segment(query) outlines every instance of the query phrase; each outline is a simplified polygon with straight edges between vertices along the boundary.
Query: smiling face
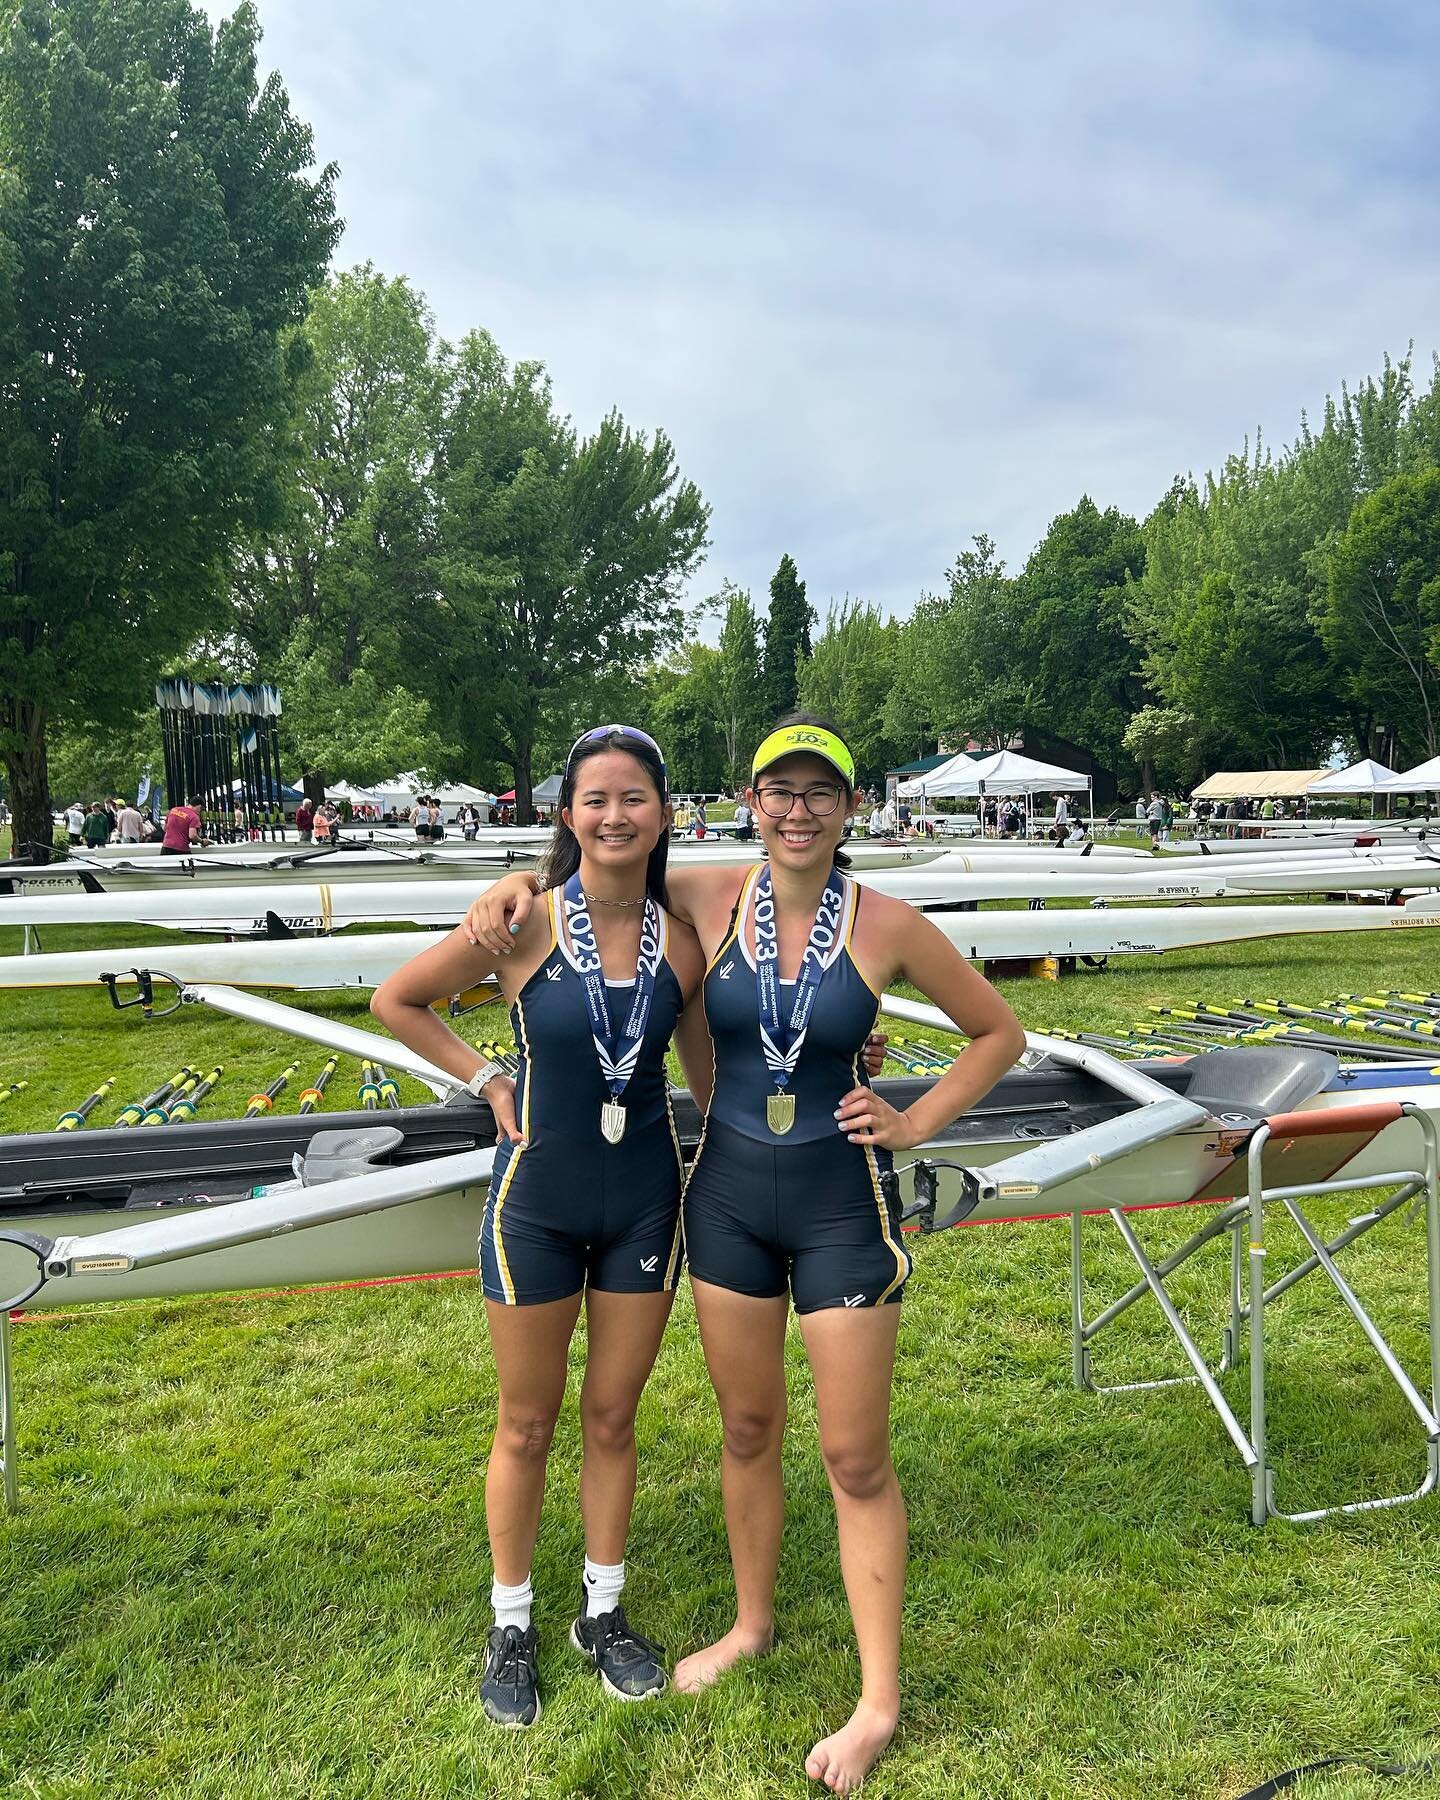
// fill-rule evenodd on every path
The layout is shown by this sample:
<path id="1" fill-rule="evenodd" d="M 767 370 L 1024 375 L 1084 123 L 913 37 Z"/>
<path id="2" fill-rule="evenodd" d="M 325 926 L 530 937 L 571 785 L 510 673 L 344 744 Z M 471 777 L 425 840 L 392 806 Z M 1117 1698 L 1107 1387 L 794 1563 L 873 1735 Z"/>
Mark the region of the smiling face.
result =
<path id="1" fill-rule="evenodd" d="M 636 757 L 624 751 L 609 748 L 578 761 L 573 769 L 573 801 L 559 815 L 578 840 L 582 856 L 598 868 L 621 870 L 638 864 L 642 869 L 664 830 L 668 830 L 670 809 L 662 800 L 649 773 Z"/>
<path id="2" fill-rule="evenodd" d="M 822 866 L 828 871 L 856 802 L 835 767 L 821 758 L 803 754 L 786 757 L 764 769 L 746 796 L 773 862 L 799 872 Z"/>

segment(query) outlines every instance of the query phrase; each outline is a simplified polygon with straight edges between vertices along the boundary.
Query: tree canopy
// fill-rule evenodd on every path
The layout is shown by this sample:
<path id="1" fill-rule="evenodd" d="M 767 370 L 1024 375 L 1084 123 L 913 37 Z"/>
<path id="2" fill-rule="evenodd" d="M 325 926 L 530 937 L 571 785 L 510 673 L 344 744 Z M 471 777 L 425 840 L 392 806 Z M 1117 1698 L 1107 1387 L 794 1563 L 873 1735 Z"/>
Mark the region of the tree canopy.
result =
<path id="1" fill-rule="evenodd" d="M 16 813 L 16 840 L 49 841 L 46 742 L 52 721 L 123 722 L 164 660 L 190 641 L 214 614 L 225 552 L 239 532 L 275 506 L 276 434 L 287 394 L 284 332 L 300 318 L 336 239 L 332 167 L 314 171 L 310 130 L 292 114 L 280 80 L 257 81 L 255 9 L 246 3 L 215 28 L 189 0 L 55 0 L 8 9 L 0 25 L 0 745 Z"/>

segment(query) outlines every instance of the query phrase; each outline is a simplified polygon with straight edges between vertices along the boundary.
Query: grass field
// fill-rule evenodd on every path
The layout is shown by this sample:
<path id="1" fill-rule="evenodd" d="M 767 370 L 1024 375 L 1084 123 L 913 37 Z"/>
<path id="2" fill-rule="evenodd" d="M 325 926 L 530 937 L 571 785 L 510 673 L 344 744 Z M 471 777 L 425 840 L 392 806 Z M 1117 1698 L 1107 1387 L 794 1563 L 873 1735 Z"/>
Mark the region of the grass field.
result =
<path id="1" fill-rule="evenodd" d="M 788 1527 L 780 1597 L 781 1649 L 702 1696 L 630 1709 L 605 1702 L 565 1642 L 582 1552 L 576 1500 L 578 1429 L 572 1405 L 558 1433 L 535 1577 L 547 1708 L 539 1730 L 512 1738 L 489 1730 L 475 1700 L 489 1597 L 480 1490 L 495 1393 L 476 1284 L 461 1279 L 367 1290 L 132 1305 L 15 1325 L 23 1507 L 0 1526 L 0 1790 L 24 1796 L 426 1800 L 441 1796 L 778 1796 L 804 1793 L 803 1752 L 847 1713 L 856 1678 L 803 1356 L 792 1333 Z M 874 1795 L 1227 1799 L 1276 1770 L 1352 1748 L 1418 1756 L 1440 1711 L 1440 1502 L 1316 1527 L 1248 1526 L 1246 1478 L 1202 1396 L 1188 1388 L 1098 1399 L 1068 1385 L 1068 1233 L 1062 1225 L 953 1233 L 921 1244 L 902 1324 L 894 1439 L 913 1524 L 901 1735 L 866 1787 Z M 679 1655 L 728 1624 L 730 1594 L 717 1480 L 718 1427 L 684 1293 L 640 1415 L 642 1479 L 625 1601 L 636 1621 Z M 0 997 L 0 1082 L 32 1082 L 0 1115 L 5 1130 L 46 1128 L 102 1075 L 117 1075 L 117 1102 L 157 1083 L 179 1061 L 228 1064 L 208 1116 L 229 1116 L 296 1054 L 287 1039 L 191 1012 L 145 1025 L 89 993 Z M 1412 1419 L 1324 1292 L 1303 1286 L 1274 1309 L 1273 1423 L 1284 1505 L 1397 1489 L 1418 1479 Z M 1027 1026 L 1121 1027 L 1153 1001 L 1437 986 L 1429 933 L 1297 940 L 1133 961 L 1063 982 L 1005 984 Z M 1396 1222 L 1356 1248 L 1351 1277 L 1412 1371 L 1426 1368 L 1419 1230 Z M 1101 1381 L 1175 1371 L 1179 1351 L 1137 1310 L 1102 1357 Z M 1224 1254 L 1178 1287 L 1206 1347 L 1215 1343 L 1224 1303 Z M 1295 1790 L 1309 1796 L 1436 1794 L 1440 1776 L 1394 1781 L 1345 1772 Z M 1094 1226 L 1088 1242 L 1096 1295 L 1129 1285 L 1128 1258 Z M 363 1025 L 363 999 L 331 996 L 301 1003 Z M 508 1035 L 494 1006 L 463 1021 L 471 1036 Z M 1160 1217 L 1142 1227 L 1153 1244 L 1179 1239 L 1186 1227 Z M 352 1104 L 357 1066 L 342 1062 L 334 1105 Z M 286 1111 L 324 1058 L 305 1049 Z M 46 948 L 105 939 L 47 933 Z M 1359 1208 L 1316 1207 L 1325 1224 Z"/>

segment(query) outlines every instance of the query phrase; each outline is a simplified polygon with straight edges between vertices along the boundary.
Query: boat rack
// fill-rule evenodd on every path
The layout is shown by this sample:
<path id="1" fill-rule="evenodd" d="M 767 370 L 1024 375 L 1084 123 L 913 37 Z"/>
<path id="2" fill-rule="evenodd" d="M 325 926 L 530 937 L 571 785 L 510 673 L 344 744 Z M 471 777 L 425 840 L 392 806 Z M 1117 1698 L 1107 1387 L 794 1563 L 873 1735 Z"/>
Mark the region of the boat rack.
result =
<path id="1" fill-rule="evenodd" d="M 1194 1383 L 1203 1388 L 1251 1478 L 1251 1523 L 1261 1527 L 1272 1517 L 1305 1524 L 1334 1516 L 1391 1508 L 1429 1496 L 1440 1481 L 1440 1173 L 1440 1138 L 1434 1117 L 1409 1103 L 1384 1101 L 1341 1110 L 1275 1114 L 1253 1129 L 1246 1148 L 1248 1192 L 1227 1205 L 1159 1263 L 1151 1259 L 1128 1216 L 1117 1207 L 1107 1214 L 1140 1269 L 1140 1281 L 1087 1322 L 1082 1252 L 1083 1214 L 1071 1214 L 1071 1332 L 1073 1377 L 1077 1387 L 1112 1396 Z M 1267 1308 L 1317 1270 L 1327 1278 L 1417 1419 L 1424 1443 L 1424 1475 L 1418 1486 L 1404 1493 L 1286 1512 L 1277 1505 L 1267 1433 Z M 1424 1213 L 1430 1368 L 1429 1399 L 1420 1392 L 1337 1265 L 1339 1254 L 1407 1205 Z M 1309 1180 L 1293 1185 L 1265 1185 L 1265 1151 L 1280 1163 L 1299 1140 L 1366 1129 L 1380 1130 L 1406 1116 L 1414 1119 L 1422 1133 L 1424 1167 L 1349 1179 Z M 1105 1329 L 1148 1293 L 1153 1297 L 1194 1373 L 1102 1386 L 1094 1380 L 1092 1347 Z M 1230 1238 L 1229 1321 L 1224 1330 L 1220 1360 L 1213 1371 L 1179 1312 L 1165 1282 L 1202 1250 L 1228 1233 Z M 1388 1188 L 1390 1192 L 1327 1243 L 1300 1206 L 1301 1199 Z M 1267 1284 L 1266 1206 L 1281 1203 L 1309 1246 L 1309 1255 L 1286 1274 Z M 1216 1380 L 1237 1367 L 1249 1348 L 1249 1427 L 1243 1425 Z"/>

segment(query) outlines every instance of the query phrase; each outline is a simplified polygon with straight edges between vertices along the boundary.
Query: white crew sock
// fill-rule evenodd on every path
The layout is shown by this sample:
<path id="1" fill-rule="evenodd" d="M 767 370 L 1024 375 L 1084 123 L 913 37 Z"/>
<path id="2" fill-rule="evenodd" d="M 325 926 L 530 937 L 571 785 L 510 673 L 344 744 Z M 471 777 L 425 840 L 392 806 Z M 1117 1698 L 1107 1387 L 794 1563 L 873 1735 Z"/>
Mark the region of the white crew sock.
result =
<path id="1" fill-rule="evenodd" d="M 617 1604 L 624 1585 L 625 1569 L 623 1560 L 615 1565 L 602 1565 L 594 1562 L 587 1556 L 584 1562 L 582 1587 L 585 1599 L 584 1617 L 597 1617 L 613 1610 Z"/>
<path id="2" fill-rule="evenodd" d="M 530 1626 L 533 1601 L 533 1592 L 530 1574 L 520 1584 L 509 1586 L 493 1579 L 491 1595 L 496 1625 L 502 1628 L 514 1626 L 523 1631 Z"/>

